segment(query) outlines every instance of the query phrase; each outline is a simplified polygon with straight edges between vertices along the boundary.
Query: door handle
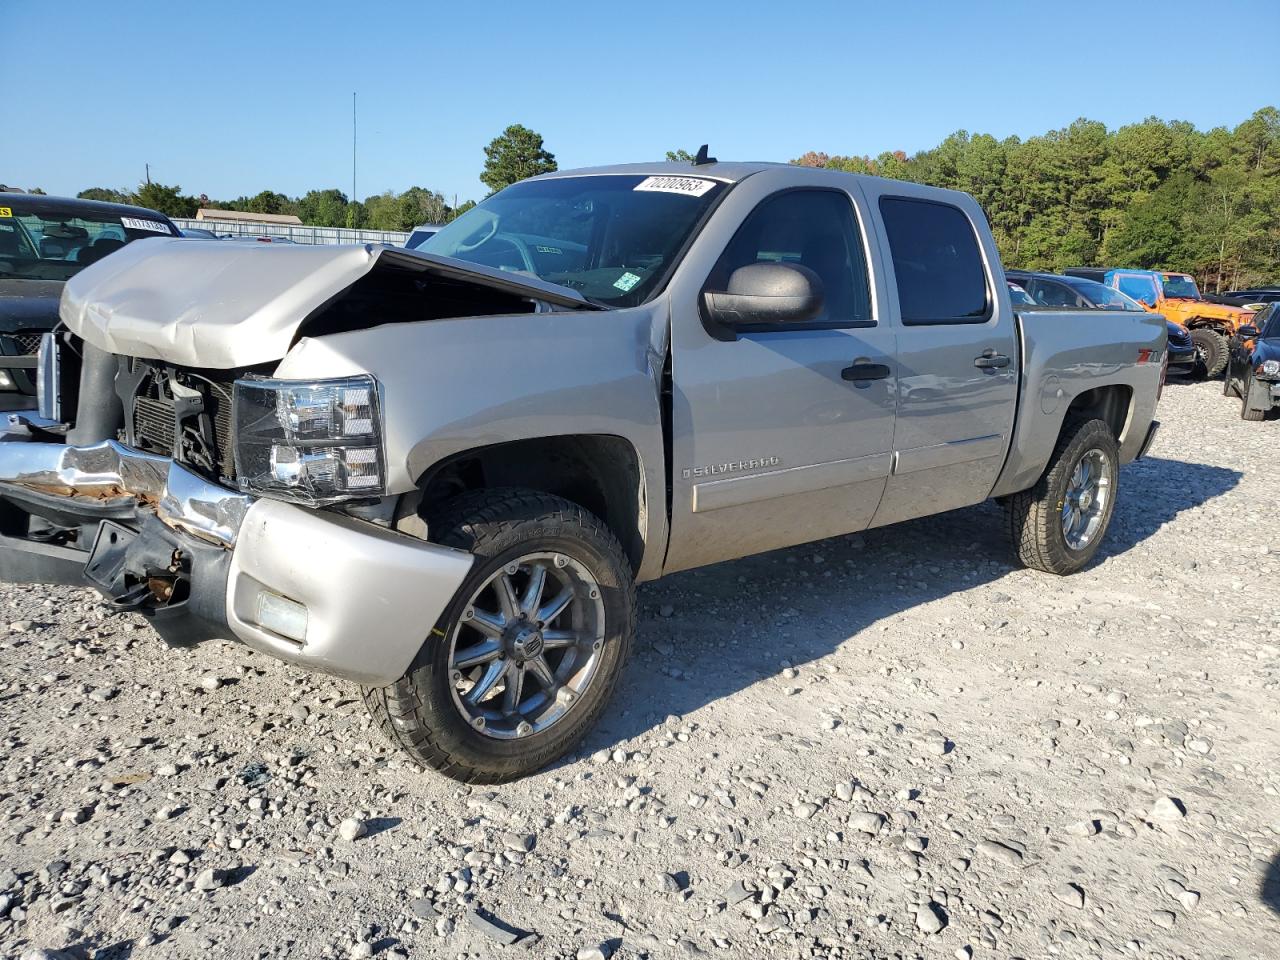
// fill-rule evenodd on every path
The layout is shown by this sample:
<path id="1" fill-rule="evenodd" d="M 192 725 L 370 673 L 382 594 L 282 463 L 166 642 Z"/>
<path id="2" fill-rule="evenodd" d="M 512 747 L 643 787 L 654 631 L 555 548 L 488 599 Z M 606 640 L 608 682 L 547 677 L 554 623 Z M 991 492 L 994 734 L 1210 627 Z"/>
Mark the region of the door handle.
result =
<path id="1" fill-rule="evenodd" d="M 1011 362 L 1011 357 L 997 353 L 992 349 L 986 349 L 981 356 L 975 358 L 974 366 L 981 369 L 986 369 L 1003 368 L 1009 366 Z"/>
<path id="2" fill-rule="evenodd" d="M 885 379 L 890 376 L 890 368 L 884 364 L 861 362 L 856 362 L 841 371 L 841 376 L 844 381 L 863 382 Z"/>

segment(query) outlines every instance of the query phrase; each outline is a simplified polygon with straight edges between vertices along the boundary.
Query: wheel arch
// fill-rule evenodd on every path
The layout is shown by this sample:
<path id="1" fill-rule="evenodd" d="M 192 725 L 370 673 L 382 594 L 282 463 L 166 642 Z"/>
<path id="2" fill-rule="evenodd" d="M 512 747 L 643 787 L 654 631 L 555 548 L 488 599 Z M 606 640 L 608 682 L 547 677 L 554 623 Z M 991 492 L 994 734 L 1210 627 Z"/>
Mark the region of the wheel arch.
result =
<path id="1" fill-rule="evenodd" d="M 1123 445 L 1128 438 L 1134 415 L 1134 390 L 1130 384 L 1109 384 L 1086 390 L 1076 396 L 1068 407 L 1058 430 L 1059 438 L 1076 424 L 1084 420 L 1099 419 L 1108 425 L 1119 445 Z"/>
<path id="2" fill-rule="evenodd" d="M 563 434 L 520 439 L 482 445 L 452 454 L 429 466 L 417 479 L 417 489 L 403 497 L 397 512 L 397 528 L 428 537 L 430 531 L 422 526 L 433 509 L 456 496 L 476 489 L 519 487 L 556 495 L 577 503 L 600 518 L 619 541 L 634 573 L 639 574 L 650 544 L 650 506 L 646 493 L 644 464 L 639 450 L 626 438 L 610 434 Z"/>

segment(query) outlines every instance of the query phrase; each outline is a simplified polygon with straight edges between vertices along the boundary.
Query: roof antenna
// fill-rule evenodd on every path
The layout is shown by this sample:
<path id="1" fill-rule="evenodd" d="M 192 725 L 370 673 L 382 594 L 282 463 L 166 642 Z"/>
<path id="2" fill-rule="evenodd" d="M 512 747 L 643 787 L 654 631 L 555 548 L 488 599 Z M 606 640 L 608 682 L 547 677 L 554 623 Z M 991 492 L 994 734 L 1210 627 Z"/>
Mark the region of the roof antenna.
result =
<path id="1" fill-rule="evenodd" d="M 693 166 L 717 163 L 717 158 L 708 156 L 708 144 L 703 144 L 699 148 L 695 157 L 692 161 Z"/>

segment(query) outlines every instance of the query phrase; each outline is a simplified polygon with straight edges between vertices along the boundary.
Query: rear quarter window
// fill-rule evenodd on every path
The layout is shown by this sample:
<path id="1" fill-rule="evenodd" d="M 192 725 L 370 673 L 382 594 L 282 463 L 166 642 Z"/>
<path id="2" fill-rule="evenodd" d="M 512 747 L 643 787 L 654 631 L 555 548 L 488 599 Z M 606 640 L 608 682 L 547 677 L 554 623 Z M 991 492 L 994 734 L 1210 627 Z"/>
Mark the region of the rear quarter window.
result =
<path id="1" fill-rule="evenodd" d="M 909 325 L 981 323 L 991 317 L 991 299 L 977 237 L 969 218 L 959 208 L 939 202 L 897 197 L 881 197 L 879 206 L 889 242 L 903 323 Z"/>

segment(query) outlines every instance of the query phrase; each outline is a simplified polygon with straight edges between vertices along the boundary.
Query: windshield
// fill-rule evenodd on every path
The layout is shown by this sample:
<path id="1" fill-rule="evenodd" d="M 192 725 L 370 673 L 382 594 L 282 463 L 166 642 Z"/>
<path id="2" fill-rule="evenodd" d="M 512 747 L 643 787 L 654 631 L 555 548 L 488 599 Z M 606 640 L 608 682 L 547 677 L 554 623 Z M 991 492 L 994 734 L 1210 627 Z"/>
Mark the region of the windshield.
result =
<path id="1" fill-rule="evenodd" d="M 1036 302 L 1022 287 L 1009 280 L 1007 284 L 1012 302 L 1016 305 L 1023 305 L 1036 306 Z"/>
<path id="2" fill-rule="evenodd" d="M 1280 339 L 1280 304 L 1271 304 L 1258 313 L 1252 322 L 1261 330 L 1261 339 Z"/>
<path id="3" fill-rule="evenodd" d="M 1067 277 L 1063 281 L 1092 304 L 1094 308 L 1102 309 L 1146 312 L 1142 305 L 1123 293 L 1104 284 L 1081 278 Z"/>
<path id="4" fill-rule="evenodd" d="M 1197 300 L 1201 299 L 1197 286 L 1191 277 L 1182 275 L 1170 275 L 1163 278 L 1163 288 L 1165 297 L 1172 298 L 1192 299 Z"/>
<path id="5" fill-rule="evenodd" d="M 418 250 L 539 278 L 579 291 L 586 299 L 615 308 L 640 304 L 659 288 L 697 224 L 726 185 L 710 179 L 680 176 L 601 175 L 528 181 L 510 186 L 446 226 L 420 246 Z"/>
<path id="6" fill-rule="evenodd" d="M 135 216 L 125 216 L 68 203 L 61 205 L 39 202 L 29 203 L 6 198 L 0 204 L 0 278 L 66 280 L 85 267 L 134 240 L 146 237 L 171 236 L 175 233 L 167 222 L 154 219 L 154 214 L 139 208 Z"/>

